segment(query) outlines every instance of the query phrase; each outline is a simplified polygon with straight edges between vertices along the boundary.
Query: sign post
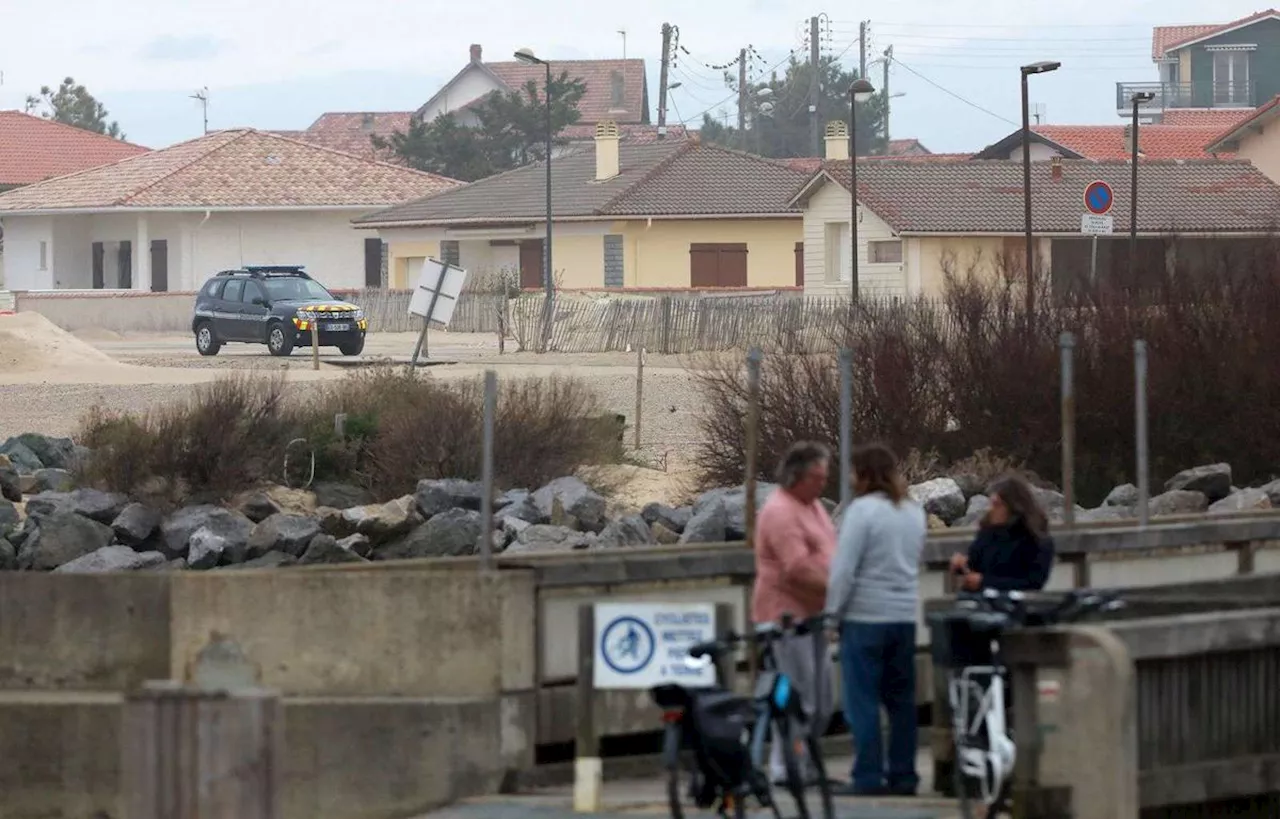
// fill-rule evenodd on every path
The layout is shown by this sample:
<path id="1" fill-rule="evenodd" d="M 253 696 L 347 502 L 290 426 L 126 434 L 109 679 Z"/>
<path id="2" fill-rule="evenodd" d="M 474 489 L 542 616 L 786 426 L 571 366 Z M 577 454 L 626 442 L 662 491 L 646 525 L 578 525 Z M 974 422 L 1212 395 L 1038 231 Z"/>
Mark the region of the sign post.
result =
<path id="1" fill-rule="evenodd" d="M 1097 179 L 1085 187 L 1083 198 L 1085 211 L 1081 219 L 1081 233 L 1092 236 L 1091 253 L 1090 284 L 1096 280 L 1098 235 L 1112 235 L 1114 226 L 1113 217 L 1109 214 L 1114 202 L 1113 191 L 1107 182 Z"/>
<path id="2" fill-rule="evenodd" d="M 411 359 L 409 373 L 415 372 L 420 353 L 424 351 L 428 330 L 432 322 L 447 326 L 452 316 L 467 277 L 465 270 L 428 257 L 424 262 L 417 286 L 412 295 L 408 310 L 408 314 L 423 317 L 423 326 Z"/>

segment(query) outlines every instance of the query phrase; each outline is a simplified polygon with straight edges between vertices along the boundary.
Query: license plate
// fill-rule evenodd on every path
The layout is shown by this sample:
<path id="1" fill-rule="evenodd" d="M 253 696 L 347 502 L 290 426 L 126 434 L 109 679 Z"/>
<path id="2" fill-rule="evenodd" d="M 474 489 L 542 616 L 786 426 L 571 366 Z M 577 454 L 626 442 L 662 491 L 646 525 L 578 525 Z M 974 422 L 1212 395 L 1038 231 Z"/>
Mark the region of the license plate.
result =
<path id="1" fill-rule="evenodd" d="M 340 332 L 349 331 L 351 325 L 347 323 L 328 323 L 324 329 L 331 332 Z"/>

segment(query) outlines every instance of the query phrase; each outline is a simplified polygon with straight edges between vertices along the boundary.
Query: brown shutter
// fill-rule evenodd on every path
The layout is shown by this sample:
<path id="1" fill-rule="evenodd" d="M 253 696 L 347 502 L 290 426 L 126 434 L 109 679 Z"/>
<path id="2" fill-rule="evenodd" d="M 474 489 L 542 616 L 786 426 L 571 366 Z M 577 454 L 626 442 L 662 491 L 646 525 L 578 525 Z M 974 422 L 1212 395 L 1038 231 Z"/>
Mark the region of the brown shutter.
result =
<path id="1" fill-rule="evenodd" d="M 804 288 L 804 242 L 796 242 L 794 251 L 795 257 L 795 286 Z"/>
<path id="2" fill-rule="evenodd" d="M 366 238 L 364 242 L 364 254 L 365 288 L 380 288 L 382 284 L 382 265 L 383 243 L 380 238 Z"/>
<path id="3" fill-rule="evenodd" d="M 168 257 L 167 240 L 152 240 L 150 244 L 151 268 L 152 277 L 151 288 L 152 292 L 168 292 Z"/>
<path id="4" fill-rule="evenodd" d="M 715 245 L 691 244 L 690 249 L 690 269 L 691 273 L 690 282 L 692 288 L 712 288 L 718 286 L 718 250 Z"/>
<path id="5" fill-rule="evenodd" d="M 542 269 L 544 261 L 543 240 L 538 238 L 533 240 L 524 240 L 519 243 L 520 288 L 525 289 L 539 289 L 544 286 Z"/>

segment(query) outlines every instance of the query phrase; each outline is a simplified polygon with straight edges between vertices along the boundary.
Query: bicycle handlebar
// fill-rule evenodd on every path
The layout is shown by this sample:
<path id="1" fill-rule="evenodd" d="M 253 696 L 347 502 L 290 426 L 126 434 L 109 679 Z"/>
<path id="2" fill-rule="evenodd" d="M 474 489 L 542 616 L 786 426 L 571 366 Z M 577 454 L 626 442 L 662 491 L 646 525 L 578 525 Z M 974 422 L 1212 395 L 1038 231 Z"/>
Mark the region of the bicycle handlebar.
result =
<path id="1" fill-rule="evenodd" d="M 788 635 L 803 636 L 825 628 L 826 618 L 820 615 L 797 621 L 788 614 L 784 614 L 780 619 L 780 623 L 766 622 L 757 624 L 752 634 L 739 634 L 731 630 L 717 639 L 693 645 L 688 652 L 692 657 L 719 656 L 746 642 L 750 642 L 756 645 L 768 645 Z"/>
<path id="2" fill-rule="evenodd" d="M 1050 625 L 1071 621 L 1094 612 L 1109 612 L 1121 609 L 1126 605 L 1115 593 L 1098 590 L 1075 590 L 1068 593 L 1059 602 L 1039 605 L 1030 604 L 1025 594 L 1018 591 L 1000 591 L 988 589 L 976 593 L 962 592 L 957 597 L 957 603 L 970 603 L 972 608 L 1005 615 L 1020 625 Z"/>

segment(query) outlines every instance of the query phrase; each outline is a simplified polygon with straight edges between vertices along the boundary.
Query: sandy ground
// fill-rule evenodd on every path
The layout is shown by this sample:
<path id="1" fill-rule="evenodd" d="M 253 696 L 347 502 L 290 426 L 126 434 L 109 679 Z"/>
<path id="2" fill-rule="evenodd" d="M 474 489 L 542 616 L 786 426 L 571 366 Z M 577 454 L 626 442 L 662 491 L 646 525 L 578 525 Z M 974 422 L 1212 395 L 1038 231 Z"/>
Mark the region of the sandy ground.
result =
<path id="1" fill-rule="evenodd" d="M 101 329 L 68 334 L 35 313 L 0 317 L 0 438 L 28 431 L 72 436 L 86 412 L 94 407 L 141 412 L 185 396 L 196 386 L 235 371 L 261 372 L 266 375 L 285 371 L 290 382 L 300 385 L 344 377 L 350 370 L 330 362 L 350 361 L 334 350 L 322 348 L 320 370 L 314 370 L 310 349 L 299 349 L 287 360 L 270 357 L 263 346 L 230 344 L 212 359 L 197 355 L 192 337 L 144 334 L 125 336 Z M 654 468 L 615 467 L 603 478 L 615 487 L 617 499 L 629 506 L 652 500 L 680 502 L 691 492 L 689 453 L 698 440 L 696 418 L 698 395 L 686 361 L 676 356 L 648 356 L 645 366 L 640 448 L 634 454 L 635 461 Z M 490 335 L 430 333 L 426 358 L 439 364 L 419 370 L 439 379 L 476 378 L 491 369 L 502 379 L 558 373 L 584 378 L 597 392 L 606 409 L 628 416 L 627 447 L 632 449 L 636 396 L 636 358 L 634 354 L 570 354 L 498 353 L 496 338 Z M 408 362 L 417 334 L 372 334 L 367 341 L 363 360 Z"/>

